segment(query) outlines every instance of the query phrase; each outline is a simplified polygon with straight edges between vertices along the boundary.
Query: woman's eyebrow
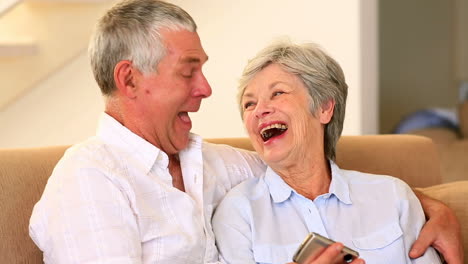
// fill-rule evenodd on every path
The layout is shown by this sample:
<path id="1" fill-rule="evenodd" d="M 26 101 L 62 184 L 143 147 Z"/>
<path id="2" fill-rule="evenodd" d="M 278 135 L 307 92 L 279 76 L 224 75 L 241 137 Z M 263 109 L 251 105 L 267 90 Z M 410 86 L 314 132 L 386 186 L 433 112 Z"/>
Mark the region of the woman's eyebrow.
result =
<path id="1" fill-rule="evenodd" d="M 283 81 L 276 81 L 274 82 L 268 86 L 268 89 L 271 90 L 275 88 L 278 84 L 283 84 L 288 85 L 288 83 Z M 254 97 L 254 94 L 251 92 L 245 92 L 242 96 L 242 98 L 247 97 Z"/>
<path id="2" fill-rule="evenodd" d="M 251 98 L 252 96 L 253 98 L 253 93 L 247 92 L 248 93 L 244 93 L 242 96 L 242 98 L 247 97 Z"/>

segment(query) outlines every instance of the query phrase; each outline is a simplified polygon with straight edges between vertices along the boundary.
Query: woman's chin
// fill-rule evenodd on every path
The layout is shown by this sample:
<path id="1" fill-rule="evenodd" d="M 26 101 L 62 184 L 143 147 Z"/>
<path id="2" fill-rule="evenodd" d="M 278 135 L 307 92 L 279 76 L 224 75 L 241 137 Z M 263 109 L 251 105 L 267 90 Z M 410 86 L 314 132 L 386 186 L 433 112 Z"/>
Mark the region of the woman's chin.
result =
<path id="1" fill-rule="evenodd" d="M 282 134 L 281 136 L 273 138 L 263 143 L 263 156 L 262 158 L 268 163 L 278 163 L 284 160 L 288 155 L 290 150 L 289 146 L 290 146 L 285 140 L 285 139 Z"/>
<path id="2" fill-rule="evenodd" d="M 281 163 L 287 158 L 287 153 L 283 150 L 274 149 L 270 150 L 266 150 L 263 154 L 263 160 L 269 165 L 277 165 Z"/>

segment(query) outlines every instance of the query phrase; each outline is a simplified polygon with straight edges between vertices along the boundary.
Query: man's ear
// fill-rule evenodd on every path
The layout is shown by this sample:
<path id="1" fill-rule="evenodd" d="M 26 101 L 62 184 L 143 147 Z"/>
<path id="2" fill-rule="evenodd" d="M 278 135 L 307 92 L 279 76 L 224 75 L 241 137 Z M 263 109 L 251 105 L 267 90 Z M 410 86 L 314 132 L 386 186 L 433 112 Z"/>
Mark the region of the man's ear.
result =
<path id="1" fill-rule="evenodd" d="M 319 119 L 322 124 L 328 124 L 332 118 L 333 117 L 335 102 L 333 99 L 331 99 L 322 104 L 319 110 Z"/>
<path id="2" fill-rule="evenodd" d="M 118 62 L 114 68 L 114 79 L 117 90 L 122 94 L 130 99 L 134 99 L 136 96 L 136 80 L 138 72 L 132 65 L 131 61 L 123 60 Z"/>

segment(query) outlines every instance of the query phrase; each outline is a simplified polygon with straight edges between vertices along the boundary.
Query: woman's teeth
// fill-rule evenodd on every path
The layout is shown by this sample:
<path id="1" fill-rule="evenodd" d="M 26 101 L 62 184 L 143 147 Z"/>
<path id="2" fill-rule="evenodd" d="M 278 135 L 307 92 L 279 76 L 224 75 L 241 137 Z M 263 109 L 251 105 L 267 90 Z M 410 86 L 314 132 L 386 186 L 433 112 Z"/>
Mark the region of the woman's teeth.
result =
<path id="1" fill-rule="evenodd" d="M 266 141 L 275 136 L 278 136 L 282 134 L 287 130 L 287 126 L 283 124 L 276 123 L 268 126 L 262 129 L 260 133 L 263 140 L 264 141 Z"/>

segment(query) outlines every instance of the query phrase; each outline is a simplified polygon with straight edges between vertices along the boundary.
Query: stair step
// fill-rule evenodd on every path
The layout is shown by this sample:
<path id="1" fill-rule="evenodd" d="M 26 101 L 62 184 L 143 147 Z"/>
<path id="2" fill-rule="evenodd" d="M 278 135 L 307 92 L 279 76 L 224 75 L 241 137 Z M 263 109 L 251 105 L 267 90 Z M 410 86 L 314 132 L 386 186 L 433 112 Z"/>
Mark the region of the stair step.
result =
<path id="1" fill-rule="evenodd" d="M 0 57 L 6 57 L 25 56 L 29 56 L 37 54 L 39 50 L 39 48 L 35 40 L 24 38 L 22 39 L 18 39 L 0 40 Z"/>

